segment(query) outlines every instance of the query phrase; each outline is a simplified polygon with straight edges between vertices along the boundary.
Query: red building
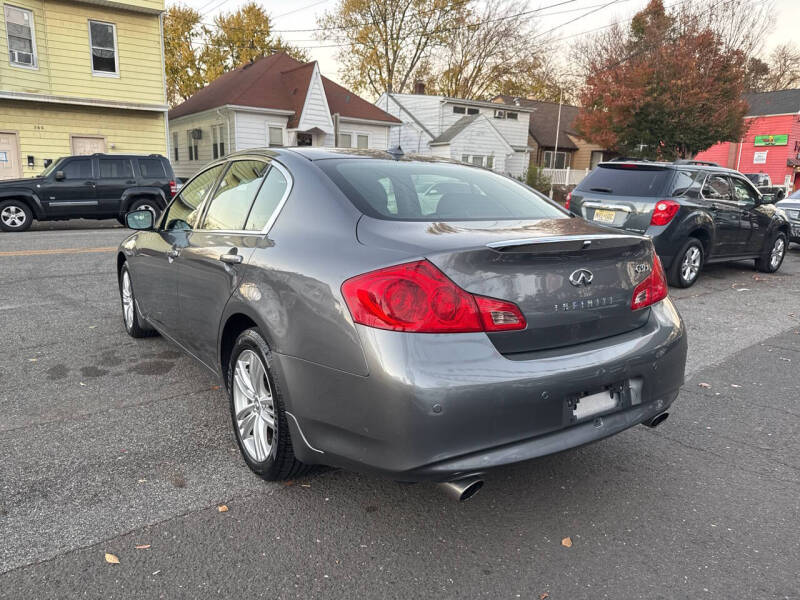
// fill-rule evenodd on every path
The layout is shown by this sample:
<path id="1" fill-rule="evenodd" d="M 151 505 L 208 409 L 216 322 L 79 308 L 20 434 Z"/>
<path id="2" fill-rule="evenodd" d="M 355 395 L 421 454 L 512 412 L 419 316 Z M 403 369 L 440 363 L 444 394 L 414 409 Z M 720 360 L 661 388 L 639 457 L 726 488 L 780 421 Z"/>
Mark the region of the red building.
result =
<path id="1" fill-rule="evenodd" d="M 800 189 L 800 89 L 750 94 L 745 96 L 751 108 L 746 119 L 748 127 L 745 135 L 740 143 L 719 143 L 696 156 L 697 160 L 708 160 L 730 168 L 734 168 L 744 173 L 765 173 L 769 175 L 774 185 L 786 185 L 792 190 Z"/>

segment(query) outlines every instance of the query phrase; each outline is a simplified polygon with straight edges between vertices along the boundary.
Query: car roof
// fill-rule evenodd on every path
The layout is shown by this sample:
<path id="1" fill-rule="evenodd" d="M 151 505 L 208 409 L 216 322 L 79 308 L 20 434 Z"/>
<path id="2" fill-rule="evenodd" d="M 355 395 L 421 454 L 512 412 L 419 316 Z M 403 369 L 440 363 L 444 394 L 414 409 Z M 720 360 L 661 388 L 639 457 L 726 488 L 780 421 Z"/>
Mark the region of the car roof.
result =
<path id="1" fill-rule="evenodd" d="M 700 170 L 730 174 L 743 175 L 739 171 L 708 162 L 700 161 L 684 161 L 668 162 L 634 159 L 617 159 L 600 163 L 599 166 L 613 167 L 619 165 L 629 165 L 633 166 L 638 165 L 654 166 L 666 169 L 675 170 L 688 170 L 695 171 Z"/>
<path id="2" fill-rule="evenodd" d="M 347 149 L 323 147 L 263 147 L 244 150 L 227 155 L 225 159 L 240 156 L 263 156 L 269 158 L 285 155 L 299 156 L 310 161 L 329 159 L 345 159 L 349 158 L 356 159 L 394 160 L 439 163 L 448 163 L 466 166 L 473 166 L 451 159 L 406 153 L 400 150 L 398 152 L 366 149 Z"/>

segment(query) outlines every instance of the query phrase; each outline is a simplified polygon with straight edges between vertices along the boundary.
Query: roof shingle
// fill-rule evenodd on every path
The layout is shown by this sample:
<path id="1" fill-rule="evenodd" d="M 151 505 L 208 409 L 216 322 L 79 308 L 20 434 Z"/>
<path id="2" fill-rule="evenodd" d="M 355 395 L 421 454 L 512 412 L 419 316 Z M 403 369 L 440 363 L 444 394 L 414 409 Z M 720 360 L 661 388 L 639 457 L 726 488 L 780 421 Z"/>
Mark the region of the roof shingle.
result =
<path id="1" fill-rule="evenodd" d="M 748 103 L 750 108 L 746 116 L 760 116 L 786 114 L 796 113 L 800 112 L 800 89 L 791 89 L 769 92 L 745 94 L 745 99 Z"/>

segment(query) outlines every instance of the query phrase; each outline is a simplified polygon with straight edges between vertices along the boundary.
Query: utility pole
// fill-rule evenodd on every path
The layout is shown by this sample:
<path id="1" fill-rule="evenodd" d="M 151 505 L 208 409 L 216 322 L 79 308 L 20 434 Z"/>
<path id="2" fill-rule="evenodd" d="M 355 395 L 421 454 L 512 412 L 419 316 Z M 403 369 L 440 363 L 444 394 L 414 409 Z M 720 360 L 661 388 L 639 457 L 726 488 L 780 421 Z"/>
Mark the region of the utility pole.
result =
<path id="1" fill-rule="evenodd" d="M 557 123 L 556 131 L 555 144 L 554 150 L 551 162 L 552 168 L 554 171 L 555 167 L 558 148 L 558 144 L 560 129 L 560 124 L 562 107 L 563 93 L 563 88 L 559 87 L 559 101 Z M 549 194 L 551 201 L 554 195 L 553 188 L 553 179 L 551 175 L 550 194 Z"/>

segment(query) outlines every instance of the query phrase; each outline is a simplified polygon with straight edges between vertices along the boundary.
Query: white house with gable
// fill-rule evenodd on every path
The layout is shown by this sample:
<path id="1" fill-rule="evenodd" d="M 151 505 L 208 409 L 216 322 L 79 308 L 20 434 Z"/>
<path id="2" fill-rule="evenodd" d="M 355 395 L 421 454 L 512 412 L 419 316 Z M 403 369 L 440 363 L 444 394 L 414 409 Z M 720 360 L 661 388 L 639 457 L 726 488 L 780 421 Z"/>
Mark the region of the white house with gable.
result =
<path id="1" fill-rule="evenodd" d="M 389 146 L 391 129 L 400 125 L 400 120 L 323 76 L 316 62 L 301 63 L 284 53 L 278 53 L 244 65 L 221 76 L 169 112 L 170 158 L 177 177 L 189 177 L 211 161 L 235 151 L 258 147 L 279 146 L 319 146 L 386 150 Z M 338 144 L 335 136 L 334 115 L 339 115 Z"/>
<path id="2" fill-rule="evenodd" d="M 424 87 L 418 85 L 415 94 L 383 93 L 375 104 L 383 110 L 399 119 L 403 123 L 390 131 L 389 147 L 400 146 L 404 152 L 449 158 L 478 165 L 516 177 L 522 177 L 529 166 L 528 126 L 532 109 L 520 106 L 497 105 L 497 103 L 460 99 L 424 94 Z"/>

